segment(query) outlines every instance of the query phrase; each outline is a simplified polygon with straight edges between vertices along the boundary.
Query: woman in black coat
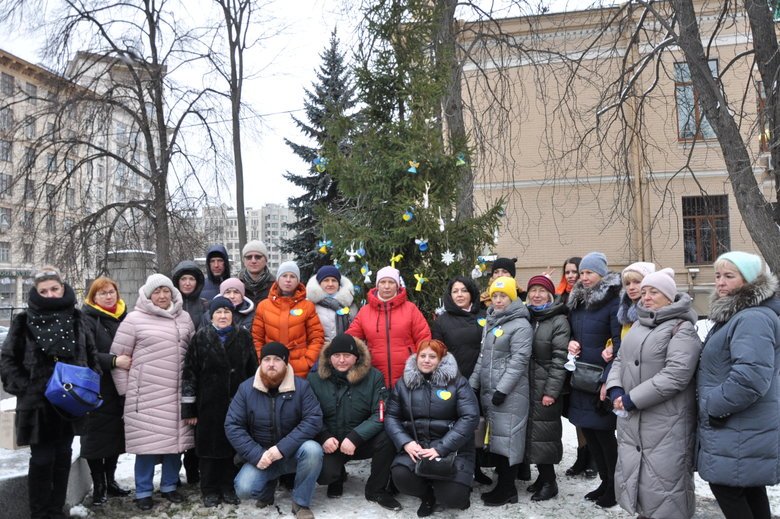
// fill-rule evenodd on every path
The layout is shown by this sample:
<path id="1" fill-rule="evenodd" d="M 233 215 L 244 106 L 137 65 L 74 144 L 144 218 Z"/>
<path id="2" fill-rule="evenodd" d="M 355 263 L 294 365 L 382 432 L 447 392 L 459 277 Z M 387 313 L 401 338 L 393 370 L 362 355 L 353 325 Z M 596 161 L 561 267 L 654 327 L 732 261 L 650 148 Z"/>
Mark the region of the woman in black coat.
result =
<path id="1" fill-rule="evenodd" d="M 446 346 L 439 340 L 422 340 L 418 345 L 418 351 L 407 360 L 403 376 L 396 384 L 388 404 L 385 419 L 385 431 L 400 452 L 394 460 L 391 469 L 393 481 L 400 492 L 419 497 L 423 500 L 416 514 L 420 517 L 432 515 L 437 501 L 448 508 L 467 509 L 470 505 L 469 496 L 474 470 L 474 433 L 479 421 L 479 406 L 475 395 L 468 383 L 458 372 L 457 363 L 452 355 L 448 355 Z M 445 457 L 451 453 L 456 453 L 454 477 L 450 480 L 434 480 L 416 476 L 414 469 L 417 459 Z"/>
<path id="2" fill-rule="evenodd" d="M 92 337 L 86 333 L 83 314 L 76 308 L 76 297 L 72 288 L 63 282 L 57 268 L 45 266 L 34 275 L 34 287 L 29 291 L 28 309 L 14 317 L 0 355 L 0 373 L 5 391 L 17 397 L 15 430 L 18 445 L 30 445 L 30 457 L 28 473 L 28 488 L 30 517 L 36 519 L 65 517 L 62 510 L 65 503 L 71 464 L 72 446 L 74 432 L 72 423 L 50 404 L 45 395 L 45 389 L 57 362 L 89 367 L 100 374 L 95 346 Z"/>
<path id="3" fill-rule="evenodd" d="M 210 301 L 209 314 L 212 318 L 210 324 L 202 326 L 195 334 L 185 356 L 182 379 L 182 394 L 181 417 L 189 424 L 195 426 L 195 447 L 199 462 L 201 491 L 205 507 L 215 507 L 223 501 L 230 504 L 240 504 L 233 488 L 233 480 L 237 472 L 233 462 L 234 450 L 225 435 L 224 425 L 229 405 L 240 384 L 254 375 L 258 367 L 257 358 L 251 335 L 247 330 L 232 325 L 234 305 L 225 297 L 218 296 Z"/>
<path id="4" fill-rule="evenodd" d="M 93 505 L 99 506 L 107 502 L 107 496 L 116 497 L 129 495 L 131 491 L 120 488 L 115 479 L 115 471 L 119 454 L 125 452 L 124 424 L 123 420 L 124 398 L 118 394 L 111 375 L 111 370 L 117 367 L 129 369 L 131 359 L 127 356 L 117 356 L 110 353 L 111 344 L 121 321 L 125 318 L 127 313 L 125 303 L 120 297 L 118 285 L 108 277 L 99 277 L 92 283 L 82 308 L 85 317 L 86 333 L 94 339 L 98 354 L 98 360 L 103 373 L 101 377 L 101 395 L 104 401 L 102 406 L 88 414 L 78 427 L 81 441 L 81 456 L 87 460 L 93 481 Z"/>

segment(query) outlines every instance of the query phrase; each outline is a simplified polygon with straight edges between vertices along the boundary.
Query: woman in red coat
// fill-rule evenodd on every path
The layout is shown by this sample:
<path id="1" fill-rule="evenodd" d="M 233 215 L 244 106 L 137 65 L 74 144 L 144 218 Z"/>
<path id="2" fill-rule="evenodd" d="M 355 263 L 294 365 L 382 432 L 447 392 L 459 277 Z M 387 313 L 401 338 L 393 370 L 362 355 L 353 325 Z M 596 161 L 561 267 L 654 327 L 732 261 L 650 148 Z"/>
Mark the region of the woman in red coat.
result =
<path id="1" fill-rule="evenodd" d="M 402 375 L 406 361 L 411 353 L 415 353 L 417 344 L 422 340 L 431 338 L 431 331 L 422 313 L 412 302 L 408 301 L 406 289 L 400 286 L 400 274 L 398 270 L 389 266 L 378 270 L 375 287 L 368 292 L 368 303 L 361 308 L 346 333 L 366 341 L 371 354 L 372 365 L 383 373 L 387 387 L 391 388 Z"/>

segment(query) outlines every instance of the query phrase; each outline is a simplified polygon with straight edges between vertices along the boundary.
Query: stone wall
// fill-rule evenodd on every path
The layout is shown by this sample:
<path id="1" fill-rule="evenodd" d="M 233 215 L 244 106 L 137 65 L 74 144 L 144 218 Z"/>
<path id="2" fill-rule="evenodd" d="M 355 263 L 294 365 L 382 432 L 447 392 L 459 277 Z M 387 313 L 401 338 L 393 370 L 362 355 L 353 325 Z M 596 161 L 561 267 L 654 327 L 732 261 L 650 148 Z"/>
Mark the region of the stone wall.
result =
<path id="1" fill-rule="evenodd" d="M 126 304 L 129 312 L 133 309 L 138 296 L 138 290 L 144 283 L 149 275 L 156 272 L 156 257 L 154 252 L 138 250 L 122 250 L 109 252 L 107 261 L 108 275 L 118 283 L 122 298 Z"/>

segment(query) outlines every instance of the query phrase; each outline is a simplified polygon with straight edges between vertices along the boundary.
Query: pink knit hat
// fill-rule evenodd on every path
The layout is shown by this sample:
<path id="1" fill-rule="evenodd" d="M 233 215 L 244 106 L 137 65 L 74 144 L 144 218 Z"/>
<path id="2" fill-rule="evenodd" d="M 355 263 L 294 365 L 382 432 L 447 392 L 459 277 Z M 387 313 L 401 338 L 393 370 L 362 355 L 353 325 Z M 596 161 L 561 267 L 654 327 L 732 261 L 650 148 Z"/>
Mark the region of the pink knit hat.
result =
<path id="1" fill-rule="evenodd" d="M 245 287 L 243 283 L 237 278 L 229 278 L 222 282 L 219 289 L 220 294 L 224 294 L 228 289 L 232 288 L 238 290 L 242 297 L 245 297 Z"/>
<path id="2" fill-rule="evenodd" d="M 623 277 L 627 272 L 636 272 L 642 276 L 643 278 L 652 273 L 656 271 L 656 267 L 654 263 L 646 262 L 636 262 L 627 266 L 622 272 Z"/>
<path id="3" fill-rule="evenodd" d="M 677 288 L 675 280 L 675 273 L 673 269 L 669 268 L 665 268 L 661 270 L 645 276 L 641 283 L 640 288 L 647 286 L 655 288 L 658 290 L 672 302 L 674 302 L 677 294 Z"/>
<path id="4" fill-rule="evenodd" d="M 385 278 L 391 278 L 400 288 L 400 272 L 396 269 L 390 266 L 386 266 L 381 269 L 377 272 L 376 279 L 376 283 Z"/>

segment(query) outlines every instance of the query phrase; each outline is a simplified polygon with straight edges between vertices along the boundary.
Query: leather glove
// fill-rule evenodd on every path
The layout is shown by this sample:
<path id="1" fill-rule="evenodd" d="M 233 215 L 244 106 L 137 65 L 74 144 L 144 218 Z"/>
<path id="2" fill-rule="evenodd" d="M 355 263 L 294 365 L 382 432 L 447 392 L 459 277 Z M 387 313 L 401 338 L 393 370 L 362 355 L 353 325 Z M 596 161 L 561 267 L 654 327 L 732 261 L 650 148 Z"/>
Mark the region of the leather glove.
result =
<path id="1" fill-rule="evenodd" d="M 495 406 L 499 406 L 503 404 L 506 399 L 507 395 L 499 391 L 495 391 L 492 397 L 492 404 Z"/>

